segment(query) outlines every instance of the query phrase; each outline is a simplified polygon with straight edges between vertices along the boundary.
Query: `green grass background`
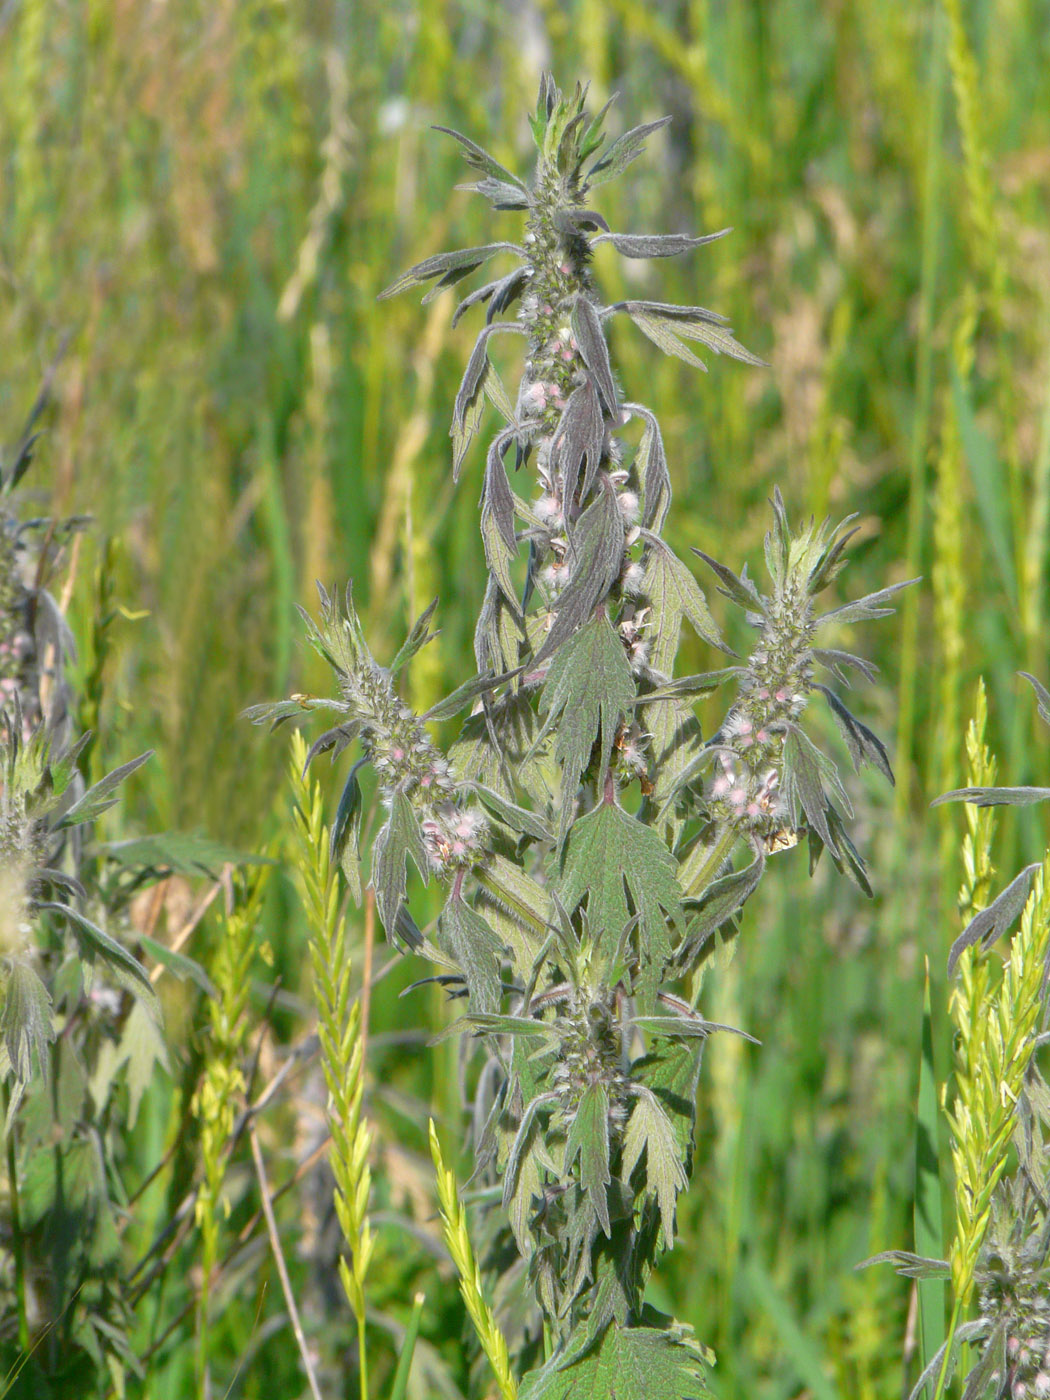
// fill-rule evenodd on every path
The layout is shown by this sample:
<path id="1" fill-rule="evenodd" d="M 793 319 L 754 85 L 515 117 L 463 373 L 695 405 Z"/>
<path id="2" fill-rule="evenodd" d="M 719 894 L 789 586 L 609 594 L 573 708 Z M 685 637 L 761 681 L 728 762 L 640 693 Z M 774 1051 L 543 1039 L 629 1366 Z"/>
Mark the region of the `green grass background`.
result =
<path id="1" fill-rule="evenodd" d="M 502 5 L 321 0 L 17 0 L 0 7 L 0 420 L 12 439 L 61 340 L 68 335 L 33 479 L 48 510 L 96 517 L 79 548 L 71 613 L 85 677 L 105 657 L 96 772 L 154 746 L 107 834 L 181 827 L 254 851 L 287 828 L 286 745 L 237 720 L 245 704 L 330 683 L 304 646 L 294 605 L 350 578 L 381 659 L 433 595 L 443 633 L 412 671 L 413 700 L 425 705 L 465 677 L 482 581 L 476 519 L 479 449 L 452 488 L 447 422 L 473 325 L 448 330 L 452 300 L 375 302 L 404 265 L 447 247 L 517 236 L 519 221 L 451 188 L 467 171 L 434 121 L 463 130 L 512 165 L 528 160 L 527 110 L 544 66 L 564 85 L 589 78 L 595 107 L 618 90 L 613 129 L 673 113 L 640 162 L 594 201 L 615 230 L 735 232 L 673 264 L 595 260 L 607 293 L 703 303 L 725 313 L 767 372 L 713 359 L 704 377 L 617 326 L 612 351 L 623 388 L 660 415 L 676 490 L 670 537 L 757 571 L 774 483 L 795 515 L 858 512 L 859 533 L 838 599 L 921 573 L 899 614 L 845 640 L 882 667 L 879 685 L 858 687 L 857 711 L 896 746 L 897 791 L 853 777 L 859 845 L 870 857 L 877 898 L 868 904 L 823 868 L 809 881 L 800 852 L 780 856 L 748 913 L 738 956 L 710 979 L 705 1011 L 757 1034 L 762 1047 L 712 1042 L 702 1078 L 697 1161 L 678 1246 L 652 1291 L 716 1350 L 715 1392 L 723 1398 L 897 1394 L 907 1336 L 908 1283 L 854 1264 L 882 1248 L 909 1247 L 923 965 L 929 955 L 940 1006 L 959 870 L 959 813 L 926 810 L 935 793 L 961 782 L 961 735 L 979 673 L 989 683 L 994 741 L 1007 782 L 1046 781 L 1050 758 L 1018 667 L 1050 680 L 1046 618 L 1050 480 L 1050 16 L 1042 2 L 567 0 Z M 382 1394 L 415 1287 L 428 1289 L 422 1332 L 437 1375 L 465 1388 L 459 1303 L 438 1280 L 423 1130 L 429 1110 L 456 1142 L 455 1047 L 423 1048 L 444 1009 L 431 993 L 395 994 L 419 969 L 400 967 L 373 993 L 369 1107 L 376 1124 L 375 1394 Z M 250 1170 L 231 1171 L 230 1258 L 212 1338 L 215 1394 L 298 1394 L 301 1374 L 262 1236 L 236 1240 L 254 1207 Z M 281 1201 L 288 1254 L 333 1395 L 345 1392 L 353 1324 L 331 1282 L 323 1190 L 308 1181 Z M 130 1190 L 172 1144 L 207 1048 L 199 1007 L 169 997 L 174 1073 L 153 1086 L 121 1166 Z M 310 1025 L 302 920 L 287 883 L 277 880 L 266 918 L 275 967 L 255 964 L 254 1016 L 269 1018 L 278 1050 Z M 307 1151 L 321 1106 L 303 1074 L 268 1116 L 271 1180 L 284 1181 Z M 159 1343 L 193 1289 L 191 1236 L 176 1275 L 137 1304 L 141 1348 Z M 137 1205 L 131 1233 L 147 1245 L 193 1171 L 191 1139 Z M 191 1321 L 156 1346 L 148 1395 L 190 1394 Z M 1037 813 L 1004 823 L 1010 842 L 1035 852 L 1045 836 Z M 207 965 L 220 932 L 206 923 L 188 950 Z M 688 642 L 681 669 L 705 664 Z"/>

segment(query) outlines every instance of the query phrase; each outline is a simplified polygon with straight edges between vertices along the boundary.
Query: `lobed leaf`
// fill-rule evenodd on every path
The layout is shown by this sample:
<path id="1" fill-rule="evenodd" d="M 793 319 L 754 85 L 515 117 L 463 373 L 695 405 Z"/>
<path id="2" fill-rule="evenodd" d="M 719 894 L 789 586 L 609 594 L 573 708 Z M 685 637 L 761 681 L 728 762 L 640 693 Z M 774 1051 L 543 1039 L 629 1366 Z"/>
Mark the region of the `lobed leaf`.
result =
<path id="1" fill-rule="evenodd" d="M 592 165 L 585 175 L 583 183 L 587 186 L 602 184 L 622 173 L 642 152 L 647 137 L 671 122 L 669 116 L 633 128 L 620 137 L 607 149 L 602 157 Z"/>
<path id="2" fill-rule="evenodd" d="M 611 419 L 618 422 L 619 412 L 619 398 L 612 372 L 607 344 L 597 309 L 587 296 L 581 293 L 575 299 L 572 312 L 571 323 L 583 362 L 592 376 L 606 412 Z"/>
<path id="3" fill-rule="evenodd" d="M 526 251 L 518 245 L 508 242 L 498 242 L 493 244 L 439 253 L 426 258 L 403 273 L 392 283 L 378 294 L 377 300 L 385 300 L 414 285 L 418 285 L 437 277 L 443 277 L 452 272 L 458 277 L 469 275 L 485 262 L 501 252 L 512 252 L 523 258 L 527 257 Z"/>

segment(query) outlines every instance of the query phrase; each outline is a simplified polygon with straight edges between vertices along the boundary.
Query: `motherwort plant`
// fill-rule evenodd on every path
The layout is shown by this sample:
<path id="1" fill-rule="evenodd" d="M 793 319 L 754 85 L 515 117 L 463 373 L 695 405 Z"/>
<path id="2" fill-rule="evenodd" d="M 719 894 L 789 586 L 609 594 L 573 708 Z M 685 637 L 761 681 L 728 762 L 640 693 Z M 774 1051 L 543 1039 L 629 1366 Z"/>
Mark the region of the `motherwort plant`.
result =
<path id="1" fill-rule="evenodd" d="M 483 304 L 487 311 L 454 404 L 452 470 L 458 477 L 489 401 L 501 419 L 485 458 L 480 525 L 489 575 L 475 634 L 476 675 L 423 715 L 398 698 L 398 673 L 430 638 L 428 609 L 388 667 L 372 659 L 348 592 L 344 606 L 324 592 L 310 639 L 335 669 L 339 695 L 255 707 L 252 718 L 277 722 L 324 706 L 338 717 L 309 754 L 361 745 L 333 822 L 332 844 L 358 893 L 359 766 L 372 764 L 386 818 L 371 851 L 371 882 L 388 937 L 429 957 L 466 1010 L 457 1024 L 484 1051 L 473 1102 L 475 1170 L 487 1208 L 504 1210 L 511 1237 L 481 1260 L 527 1276 L 537 1308 L 515 1339 L 522 1396 L 705 1396 L 704 1353 L 684 1328 L 645 1305 L 644 1288 L 657 1257 L 674 1243 L 676 1199 L 689 1180 L 700 1053 L 714 1027 L 697 1009 L 702 969 L 719 933 L 728 938 L 773 854 L 807 840 L 811 866 L 823 852 L 867 890 L 866 870 L 845 829 L 850 805 L 833 762 L 809 736 L 803 717 L 815 693 L 827 703 L 855 765 L 869 762 L 892 779 L 884 747 L 821 679 L 873 674 L 869 663 L 833 646 L 841 625 L 886 614 L 893 588 L 824 612 L 818 600 L 842 568 L 849 531 L 812 524 L 793 531 L 778 491 L 766 544 L 767 590 L 695 550 L 757 636 L 746 660 L 728 649 L 692 571 L 661 536 L 672 492 L 660 429 L 651 409 L 625 397 L 611 365 L 606 330 L 625 316 L 662 350 L 704 369 L 694 344 L 756 366 L 717 312 L 647 300 L 603 301 L 592 272 L 593 249 L 607 243 L 628 259 L 682 255 L 716 238 L 610 232 L 593 194 L 630 164 L 663 121 L 644 124 L 609 144 L 580 87 L 565 97 L 545 75 L 531 122 L 539 155 L 528 184 L 455 131 L 479 195 L 525 222 L 521 239 L 433 255 L 403 274 L 383 295 L 433 282 L 425 301 L 497 258 L 512 266 L 461 300 L 453 319 Z M 682 623 L 728 659 L 721 670 L 674 676 Z M 422 933 L 410 911 L 408 868 L 445 891 L 435 928 Z M 495 336 L 517 336 L 524 352 L 520 385 L 508 393 L 488 353 Z M 724 685 L 736 691 L 720 721 L 701 727 L 694 707 Z M 443 753 L 426 726 L 467 712 L 458 739 Z M 476 1238 L 496 1236 L 478 1213 Z"/>

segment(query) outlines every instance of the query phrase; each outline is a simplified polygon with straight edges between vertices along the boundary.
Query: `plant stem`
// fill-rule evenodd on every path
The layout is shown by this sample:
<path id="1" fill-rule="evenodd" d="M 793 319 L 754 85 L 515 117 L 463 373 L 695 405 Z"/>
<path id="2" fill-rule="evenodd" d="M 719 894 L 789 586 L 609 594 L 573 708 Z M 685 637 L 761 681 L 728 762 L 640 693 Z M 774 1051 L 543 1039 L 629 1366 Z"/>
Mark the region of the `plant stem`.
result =
<path id="1" fill-rule="evenodd" d="M 946 1386 L 954 1337 L 959 1323 L 962 1304 L 962 1298 L 956 1295 L 945 1345 L 945 1352 L 933 1400 L 941 1400 Z"/>
<path id="2" fill-rule="evenodd" d="M 26 1281 L 24 1247 L 20 1219 L 19 1195 L 15 1149 L 15 1127 L 13 1123 L 9 1127 L 7 1135 L 7 1161 L 11 1210 L 12 1242 L 15 1272 L 15 1288 L 17 1304 L 19 1345 L 23 1352 L 28 1352 L 30 1345 L 26 1298 Z M 5 1084 L 4 1102 L 6 1111 L 10 1098 L 10 1091 Z"/>

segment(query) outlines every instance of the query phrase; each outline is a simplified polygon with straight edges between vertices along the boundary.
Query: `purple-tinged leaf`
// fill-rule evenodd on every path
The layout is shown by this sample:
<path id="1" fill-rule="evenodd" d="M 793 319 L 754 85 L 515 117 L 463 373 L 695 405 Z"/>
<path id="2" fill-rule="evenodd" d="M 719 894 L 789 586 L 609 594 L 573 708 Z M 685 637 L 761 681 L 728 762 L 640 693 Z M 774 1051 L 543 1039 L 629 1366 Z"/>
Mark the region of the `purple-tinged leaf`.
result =
<path id="1" fill-rule="evenodd" d="M 859 671 L 870 681 L 874 681 L 878 674 L 878 667 L 864 659 L 845 651 L 823 648 L 814 648 L 811 653 L 816 660 L 834 673 L 843 684 L 849 685 L 843 667 L 850 667 Z"/>
<path id="2" fill-rule="evenodd" d="M 506 276 L 495 280 L 472 292 L 458 304 L 452 316 L 451 325 L 455 327 L 466 311 L 474 305 L 488 301 L 489 305 L 486 315 L 486 324 L 491 323 L 495 315 L 507 309 L 518 296 L 526 280 L 527 268 L 517 268 Z"/>
<path id="3" fill-rule="evenodd" d="M 453 272 L 460 277 L 467 275 L 500 252 L 511 252 L 522 258 L 527 258 L 526 250 L 518 245 L 508 242 L 499 242 L 493 244 L 444 252 L 432 255 L 404 272 L 377 296 L 377 300 L 385 300 L 410 287 Z"/>
<path id="4" fill-rule="evenodd" d="M 855 771 L 859 772 L 863 763 L 867 762 L 884 774 L 890 783 L 894 786 L 894 778 L 886 749 L 874 733 L 852 715 L 847 708 L 829 688 L 817 683 L 814 688 L 820 691 L 825 697 L 846 743 Z"/>
<path id="5" fill-rule="evenodd" d="M 692 551 L 708 565 L 717 576 L 722 586 L 719 590 L 724 595 L 748 610 L 754 610 L 765 616 L 765 604 L 751 580 L 745 577 L 739 577 L 726 567 L 696 547 L 692 547 Z"/>
<path id="6" fill-rule="evenodd" d="M 585 499 L 595 480 L 604 449 L 605 429 L 596 386 L 591 377 L 571 393 L 555 431 L 552 447 L 552 455 L 562 478 L 566 517 L 570 527 L 578 514 L 577 491 L 582 468 L 584 481 L 578 497 Z"/>
<path id="7" fill-rule="evenodd" d="M 333 758 L 338 757 L 353 740 L 360 728 L 357 724 L 337 726 L 326 731 L 315 740 L 308 751 L 304 762 L 303 773 L 304 779 L 312 761 L 322 753 L 333 751 Z"/>
<path id="8" fill-rule="evenodd" d="M 952 945 L 948 963 L 948 977 L 952 976 L 959 958 L 965 950 L 980 942 L 986 950 L 992 946 L 1020 916 L 1026 904 L 1035 872 L 1040 869 L 1040 863 L 1033 863 L 1021 871 L 990 905 L 978 913 Z"/>
<path id="9" fill-rule="evenodd" d="M 605 152 L 603 156 L 590 167 L 583 179 L 584 187 L 602 184 L 617 176 L 642 153 L 647 137 L 668 124 L 671 118 L 666 117 L 639 125 L 618 138 Z"/>
<path id="10" fill-rule="evenodd" d="M 623 407 L 633 415 L 642 416 L 645 425 L 634 463 L 634 467 L 642 482 L 643 500 L 642 525 L 659 533 L 662 528 L 671 500 L 671 484 L 661 432 L 656 417 L 647 409 L 632 402 Z"/>
<path id="11" fill-rule="evenodd" d="M 483 491 L 482 508 L 491 512 L 503 542 L 512 556 L 517 552 L 517 542 L 514 521 L 514 500 L 507 477 L 503 459 L 503 455 L 510 443 L 510 435 L 502 434 L 493 441 L 488 453 Z"/>
<path id="12" fill-rule="evenodd" d="M 361 792 L 357 776 L 358 770 L 368 759 L 360 758 L 352 767 L 345 783 L 331 827 L 329 855 L 330 861 L 340 865 L 356 903 L 361 905 L 362 895 L 358 841 L 361 813 Z"/>
<path id="13" fill-rule="evenodd" d="M 622 568 L 625 532 L 623 518 L 618 507 L 615 494 L 607 478 L 603 478 L 602 490 L 580 518 L 575 538 L 574 571 L 556 603 L 556 616 L 545 641 L 535 658 L 536 665 L 549 657 L 592 615 L 598 603 L 607 596 Z"/>
<path id="14" fill-rule="evenodd" d="M 469 165 L 491 179 L 518 189 L 525 193 L 524 183 L 518 177 L 501 165 L 482 148 L 461 133 L 445 126 L 435 125 L 433 129 L 453 137 L 463 148 L 463 155 Z"/>
<path id="15" fill-rule="evenodd" d="M 823 614 L 814 621 L 818 628 L 829 622 L 842 623 L 852 623 L 862 620 L 879 618 L 890 615 L 895 611 L 895 607 L 885 606 L 888 600 L 903 589 L 921 581 L 917 578 L 895 584 Z"/>
<path id="16" fill-rule="evenodd" d="M 608 347 L 597 309 L 585 295 L 580 294 L 576 297 L 571 319 L 572 328 L 584 363 L 592 376 L 608 416 L 616 422 L 619 418 L 619 399 L 611 368 Z"/>
<path id="17" fill-rule="evenodd" d="M 563 236 L 578 233 L 582 230 L 599 229 L 608 232 L 609 226 L 604 217 L 595 211 L 580 207 L 557 210 L 554 220 L 556 230 Z"/>
<path id="18" fill-rule="evenodd" d="M 375 839 L 372 857 L 372 882 L 375 892 L 377 909 L 388 936 L 396 943 L 399 915 L 404 904 L 407 887 L 406 861 L 410 856 L 425 884 L 429 881 L 429 869 L 424 842 L 418 819 L 405 794 L 398 790 L 393 793 L 389 818 Z"/>
<path id="19" fill-rule="evenodd" d="M 715 233 L 696 237 L 675 234 L 663 235 L 636 235 L 617 233 L 602 233 L 590 241 L 592 247 L 602 243 L 609 243 L 624 256 L 633 259 L 645 259 L 675 256 L 721 238 L 731 232 L 730 227 Z"/>

